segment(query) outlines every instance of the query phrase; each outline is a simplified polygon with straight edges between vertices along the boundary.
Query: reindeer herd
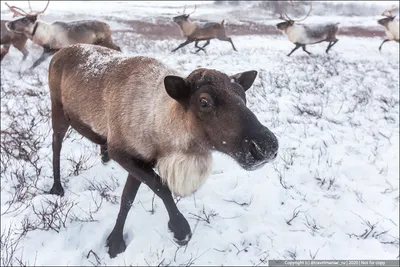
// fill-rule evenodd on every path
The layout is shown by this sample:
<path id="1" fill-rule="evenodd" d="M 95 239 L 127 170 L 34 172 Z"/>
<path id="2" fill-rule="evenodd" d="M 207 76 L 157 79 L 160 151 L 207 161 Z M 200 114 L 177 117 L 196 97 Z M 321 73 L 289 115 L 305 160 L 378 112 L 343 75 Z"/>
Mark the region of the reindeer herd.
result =
<path id="1" fill-rule="evenodd" d="M 112 31 L 107 23 L 95 20 L 87 20 L 67 22 L 57 21 L 51 24 L 38 19 L 38 15 L 44 13 L 49 4 L 49 0 L 45 8 L 40 12 L 32 12 L 28 13 L 17 7 L 6 4 L 13 13 L 13 21 L 1 20 L 1 61 L 8 52 L 11 45 L 23 53 L 23 60 L 25 60 L 29 53 L 26 48 L 27 38 L 43 48 L 43 52 L 39 59 L 37 59 L 31 67 L 32 69 L 39 65 L 49 57 L 62 48 L 73 44 L 82 43 L 98 45 L 110 48 L 118 51 L 122 50 L 113 42 L 111 35 Z M 312 54 L 306 50 L 306 45 L 310 45 L 323 42 L 329 43 L 325 51 L 327 53 L 338 41 L 337 35 L 339 31 L 339 23 L 329 23 L 317 25 L 304 25 L 296 23 L 303 21 L 311 14 L 312 8 L 312 1 L 310 1 L 310 8 L 307 14 L 304 18 L 297 20 L 290 18 L 286 13 L 278 18 L 284 21 L 275 25 L 277 29 L 288 36 L 289 41 L 295 44 L 295 48 L 286 56 L 289 56 L 299 48 L 301 47 L 308 55 Z M 171 19 L 179 26 L 182 37 L 187 39 L 177 47 L 170 52 L 174 52 L 187 45 L 194 42 L 196 50 L 194 53 L 201 51 L 206 52 L 205 47 L 209 45 L 212 39 L 230 42 L 234 51 L 238 51 L 237 50 L 231 38 L 227 36 L 223 19 L 220 23 L 212 22 L 201 24 L 193 22 L 189 19 L 190 15 L 194 13 L 197 7 L 190 13 L 186 14 L 186 5 L 182 15 L 176 16 Z M 394 7 L 385 11 L 381 14 L 386 18 L 379 19 L 377 23 L 384 27 L 386 38 L 379 47 L 379 51 L 381 51 L 383 44 L 389 41 L 394 41 L 399 42 L 399 23 L 391 13 L 399 8 Z M 198 45 L 200 41 L 206 41 L 202 47 Z"/>
<path id="2" fill-rule="evenodd" d="M 1 43 L 5 48 L 0 52 L 3 59 L 12 44 L 22 53 L 24 61 L 29 53 L 25 47 L 27 39 L 43 48 L 43 53 L 30 68 L 33 69 L 53 54 L 48 71 L 48 83 L 50 90 L 52 127 L 53 173 L 54 182 L 49 194 L 64 196 L 60 173 L 60 154 L 64 137 L 70 127 L 100 147 L 102 163 L 106 164 L 111 158 L 129 173 L 122 194 L 120 208 L 115 225 L 106 242 L 110 258 L 126 250 L 123 232 L 125 221 L 140 185 L 145 183 L 163 202 L 169 214 L 168 228 L 172 231 L 175 241 L 180 245 L 186 245 L 192 236 L 189 224 L 177 207 L 172 195 L 184 197 L 192 194 L 201 187 L 211 172 L 212 164 L 211 151 L 219 151 L 231 157 L 244 169 L 250 171 L 258 169 L 277 157 L 279 146 L 278 139 L 268 128 L 261 124 L 255 115 L 246 105 L 246 92 L 252 85 L 258 73 L 254 69 L 233 74 L 226 74 L 217 70 L 201 68 L 193 70 L 187 77 L 154 58 L 141 56 L 126 57 L 112 39 L 110 26 L 106 23 L 95 20 L 47 23 L 38 19 L 38 15 L 46 11 L 49 1 L 43 11 L 37 12 L 27 12 L 17 7 L 7 5 L 16 17 L 11 21 L 2 21 Z M 286 14 L 279 17 L 285 21 L 276 25 L 296 46 L 288 55 L 301 47 L 307 54 L 306 45 L 329 41 L 326 53 L 336 44 L 339 29 L 337 24 L 328 24 L 318 27 L 296 24 L 309 16 L 313 7 L 310 3 L 310 10 L 302 20 L 293 20 Z M 190 13 L 173 17 L 186 41 L 171 51 L 173 52 L 193 42 L 197 52 L 202 51 L 214 39 L 230 42 L 233 50 L 237 51 L 230 37 L 225 34 L 224 22 L 199 25 L 189 20 Z M 388 38 L 384 42 L 391 40 L 399 41 L 399 32 L 389 9 L 385 18 L 378 21 L 385 29 Z M 201 41 L 207 41 L 202 47 L 197 44 Z"/>

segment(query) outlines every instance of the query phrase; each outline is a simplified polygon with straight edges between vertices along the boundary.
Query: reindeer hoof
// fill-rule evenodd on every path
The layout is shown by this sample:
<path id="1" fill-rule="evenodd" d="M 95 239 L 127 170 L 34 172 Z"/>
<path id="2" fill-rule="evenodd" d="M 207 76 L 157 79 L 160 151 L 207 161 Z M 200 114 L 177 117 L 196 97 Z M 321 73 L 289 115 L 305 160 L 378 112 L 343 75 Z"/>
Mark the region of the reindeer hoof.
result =
<path id="1" fill-rule="evenodd" d="M 113 231 L 108 237 L 106 242 L 106 246 L 109 248 L 108 251 L 110 258 L 114 258 L 119 254 L 125 251 L 126 249 L 126 245 L 124 240 L 122 234 L 118 235 Z"/>
<path id="2" fill-rule="evenodd" d="M 62 197 L 63 195 L 64 197 L 64 190 L 61 184 L 58 184 L 54 183 L 50 191 L 49 190 L 49 194 L 57 195 Z"/>
<path id="3" fill-rule="evenodd" d="M 109 155 L 108 152 L 109 151 L 105 151 L 101 153 L 101 161 L 103 165 L 104 163 L 104 165 L 110 161 Z"/>
<path id="4" fill-rule="evenodd" d="M 170 220 L 168 223 L 168 227 L 171 232 L 172 232 L 174 236 L 174 240 L 178 245 L 182 246 L 187 245 L 190 240 L 192 236 L 192 235 L 189 223 L 187 221 L 183 216 L 184 215 L 180 215 L 179 219 L 177 219 L 173 221 Z"/>

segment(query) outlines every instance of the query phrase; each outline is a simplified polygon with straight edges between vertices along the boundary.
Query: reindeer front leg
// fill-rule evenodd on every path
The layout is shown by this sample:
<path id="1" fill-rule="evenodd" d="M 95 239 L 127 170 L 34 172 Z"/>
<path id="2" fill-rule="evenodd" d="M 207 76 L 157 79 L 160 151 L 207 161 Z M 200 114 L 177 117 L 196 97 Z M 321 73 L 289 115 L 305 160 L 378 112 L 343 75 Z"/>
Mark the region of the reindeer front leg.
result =
<path id="1" fill-rule="evenodd" d="M 295 51 L 299 48 L 301 47 L 301 45 L 297 43 L 294 45 L 296 45 L 295 48 L 286 56 L 289 56 Z"/>
<path id="2" fill-rule="evenodd" d="M 53 49 L 47 46 L 43 46 L 43 50 L 44 49 L 42 54 L 34 63 L 29 69 L 30 70 L 34 69 L 35 68 L 39 65 L 49 57 L 59 50 L 60 49 Z"/>
<path id="3" fill-rule="evenodd" d="M 174 52 L 179 49 L 193 42 L 195 40 L 191 39 L 188 38 L 185 42 L 181 44 L 176 48 L 171 51 L 172 52 Z"/>
<path id="4" fill-rule="evenodd" d="M 199 52 L 201 50 L 205 52 L 207 54 L 206 50 L 204 48 L 210 44 L 210 40 L 207 40 L 205 44 L 201 47 L 197 46 L 198 42 L 198 40 L 195 44 L 195 48 L 196 47 L 199 49 L 194 52 L 195 54 Z"/>
<path id="5" fill-rule="evenodd" d="M 122 195 L 121 200 L 120 208 L 116 222 L 116 223 L 112 231 L 108 237 L 106 243 L 108 248 L 109 248 L 108 252 L 111 258 L 114 258 L 118 254 L 126 250 L 126 246 L 125 242 L 123 239 L 123 230 L 127 215 L 132 205 L 136 195 L 141 183 L 140 181 L 129 174 L 126 181 Z"/>
<path id="6" fill-rule="evenodd" d="M 178 209 L 175 203 L 169 188 L 161 182 L 161 179 L 149 165 L 141 161 L 136 159 L 130 154 L 120 149 L 109 146 L 109 157 L 118 163 L 126 170 L 129 172 L 129 178 L 135 178 L 149 187 L 157 196 L 161 198 L 167 210 L 170 219 L 168 223 L 168 227 L 173 233 L 175 242 L 180 245 L 186 245 L 191 238 L 192 234 L 189 224 L 185 218 Z M 120 215 L 119 215 L 113 231 L 107 240 L 107 244 L 110 248 L 109 253 L 111 257 L 124 251 L 126 247 L 122 238 L 123 226 L 126 219 L 126 214 L 129 209 L 134 197 L 134 193 L 136 184 L 134 185 L 126 185 L 127 189 L 125 194 L 125 188 L 121 201 Z M 127 203 L 123 205 L 122 203 Z"/>
<path id="7" fill-rule="evenodd" d="M 379 48 L 379 51 L 381 51 L 381 49 L 384 43 L 390 41 L 389 39 L 385 39 L 382 43 Z"/>

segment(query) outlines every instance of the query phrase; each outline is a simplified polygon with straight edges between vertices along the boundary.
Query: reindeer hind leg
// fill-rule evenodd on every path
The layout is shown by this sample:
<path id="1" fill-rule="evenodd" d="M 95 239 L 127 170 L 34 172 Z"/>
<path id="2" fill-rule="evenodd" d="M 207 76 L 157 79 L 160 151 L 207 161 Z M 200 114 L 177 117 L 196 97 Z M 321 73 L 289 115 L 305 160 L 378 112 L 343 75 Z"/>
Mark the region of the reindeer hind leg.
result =
<path id="1" fill-rule="evenodd" d="M 218 37 L 218 40 L 225 41 L 227 41 L 231 43 L 233 50 L 237 52 L 237 50 L 234 45 L 232 39 L 230 37 L 226 37 L 226 36 L 224 37 Z"/>
<path id="2" fill-rule="evenodd" d="M 312 55 L 311 54 L 310 52 L 306 50 L 306 45 L 302 45 L 302 47 L 303 51 L 307 53 L 308 55 Z"/>
<path id="3" fill-rule="evenodd" d="M 52 120 L 53 138 L 52 142 L 53 158 L 53 176 L 54 180 L 53 185 L 49 193 L 61 196 L 65 195 L 64 194 L 64 190 L 61 183 L 60 172 L 60 156 L 62 145 L 63 139 L 70 125 L 68 120 L 65 116 L 61 102 L 55 101 L 52 105 L 51 116 L 52 114 Z"/>
<path id="4" fill-rule="evenodd" d="M 336 38 L 332 41 L 330 41 L 328 46 L 325 52 L 328 53 L 331 48 L 338 42 L 338 39 Z"/>
<path id="5" fill-rule="evenodd" d="M 104 145 L 100 145 L 100 150 L 101 160 L 103 164 L 105 164 L 110 161 L 109 155 L 108 152 L 108 148 L 106 144 Z"/>
<path id="6" fill-rule="evenodd" d="M 195 54 L 199 52 L 200 50 L 207 54 L 206 50 L 204 48 L 208 45 L 210 44 L 210 40 L 207 40 L 205 44 L 201 47 L 198 46 L 198 42 L 200 41 L 196 41 L 195 46 L 195 47 L 199 49 L 194 52 Z"/>

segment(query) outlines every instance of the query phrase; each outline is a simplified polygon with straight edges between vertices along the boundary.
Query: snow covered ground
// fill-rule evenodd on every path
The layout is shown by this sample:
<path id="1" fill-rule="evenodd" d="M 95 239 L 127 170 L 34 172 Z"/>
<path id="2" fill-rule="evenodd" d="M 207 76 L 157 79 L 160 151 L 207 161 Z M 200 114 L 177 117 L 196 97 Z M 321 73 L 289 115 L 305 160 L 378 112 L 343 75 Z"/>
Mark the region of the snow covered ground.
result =
<path id="1" fill-rule="evenodd" d="M 52 186 L 50 101 L 47 83 L 48 60 L 31 72 L 24 72 L 42 52 L 38 47 L 29 43 L 30 54 L 26 62 L 20 65 L 21 55 L 13 47 L 1 63 L 1 265 L 117 265 L 265 265 L 267 259 L 399 259 L 399 44 L 391 42 L 385 44 L 381 53 L 377 49 L 383 38 L 364 38 L 342 37 L 327 56 L 324 52 L 326 44 L 309 45 L 310 57 L 299 49 L 290 57 L 285 56 L 294 46 L 283 36 L 231 36 L 239 52 L 234 52 L 228 42 L 212 41 L 205 54 L 192 55 L 193 45 L 189 45 L 173 54 L 168 52 L 183 41 L 174 39 L 160 40 L 145 39 L 129 32 L 119 32 L 114 35 L 115 41 L 127 55 L 142 55 L 154 57 L 187 74 L 197 67 L 213 68 L 231 74 L 254 69 L 260 74 L 247 94 L 249 106 L 266 126 L 277 135 L 280 143 L 279 157 L 273 162 L 254 172 L 244 171 L 229 157 L 215 152 L 213 173 L 202 188 L 193 196 L 179 200 L 178 207 L 191 224 L 193 236 L 187 247 L 177 247 L 167 229 L 168 215 L 161 200 L 145 186 L 141 186 L 124 228 L 127 251 L 110 260 L 104 243 L 113 226 L 119 209 L 119 202 L 127 173 L 113 161 L 104 166 L 100 163 L 99 148 L 71 130 L 63 144 L 61 173 L 66 195 L 62 198 L 45 194 Z M 159 3 L 157 9 L 160 14 L 170 12 L 168 5 Z M 111 16 L 118 16 L 118 8 L 128 8 L 116 3 Z M 84 5 L 78 5 L 67 12 L 59 11 L 61 18 Z M 134 12 L 145 16 L 147 12 L 140 12 L 140 4 L 131 2 L 138 7 Z M 56 16 L 61 4 L 49 14 Z M 97 6 L 93 10 L 100 12 L 106 8 Z"/>

